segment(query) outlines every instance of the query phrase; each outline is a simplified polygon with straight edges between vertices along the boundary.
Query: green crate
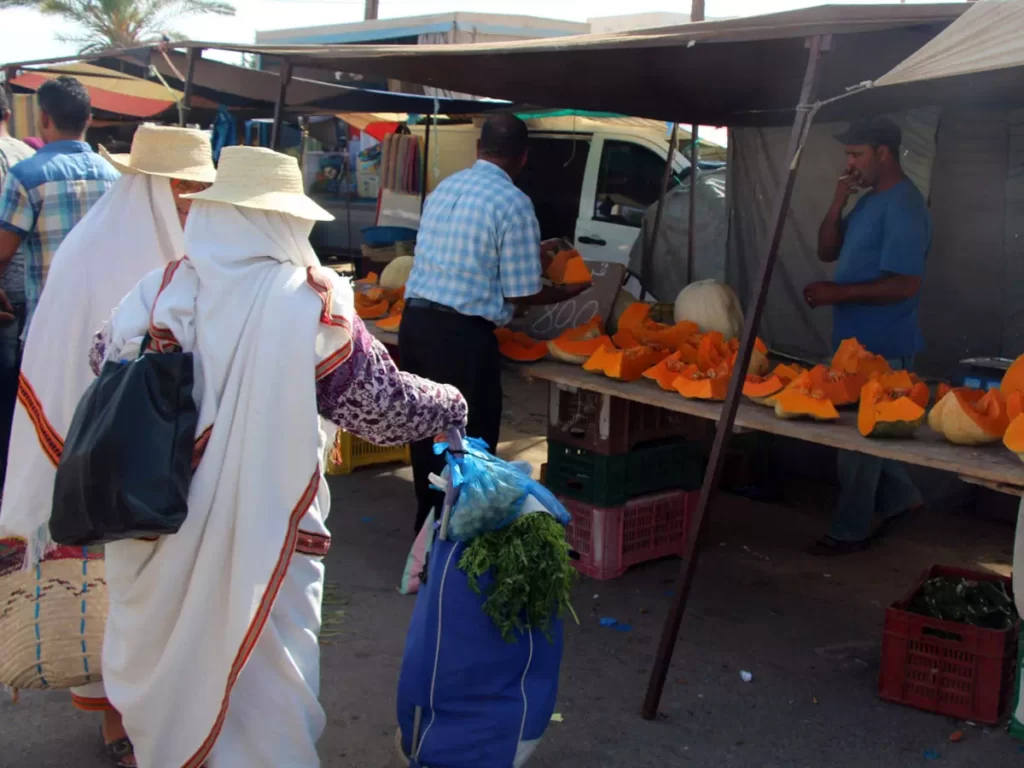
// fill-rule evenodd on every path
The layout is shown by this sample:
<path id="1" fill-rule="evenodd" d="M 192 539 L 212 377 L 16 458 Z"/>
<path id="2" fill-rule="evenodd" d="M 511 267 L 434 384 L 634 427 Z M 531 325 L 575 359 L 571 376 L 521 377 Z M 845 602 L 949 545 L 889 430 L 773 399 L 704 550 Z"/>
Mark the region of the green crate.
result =
<path id="1" fill-rule="evenodd" d="M 676 440 L 637 447 L 627 453 L 608 456 L 554 442 L 548 443 L 547 487 L 557 494 L 563 494 L 571 498 L 603 507 L 620 505 L 637 496 L 673 489 L 694 490 L 699 488 L 703 479 L 706 463 L 699 444 Z"/>

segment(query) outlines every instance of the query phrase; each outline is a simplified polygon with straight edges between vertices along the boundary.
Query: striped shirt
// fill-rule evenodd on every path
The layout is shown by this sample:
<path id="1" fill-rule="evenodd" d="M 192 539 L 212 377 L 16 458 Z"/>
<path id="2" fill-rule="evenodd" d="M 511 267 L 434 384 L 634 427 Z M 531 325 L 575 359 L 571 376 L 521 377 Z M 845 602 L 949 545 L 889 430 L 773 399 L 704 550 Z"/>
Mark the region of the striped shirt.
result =
<path id="1" fill-rule="evenodd" d="M 512 319 L 515 308 L 506 300 L 534 295 L 541 290 L 540 231 L 532 203 L 527 195 L 516 187 L 506 172 L 490 162 L 478 160 L 473 166 L 444 180 L 426 200 L 416 243 L 414 265 L 406 287 L 406 298 L 420 298 L 445 305 L 465 315 L 483 317 L 502 327 Z"/>
<path id="2" fill-rule="evenodd" d="M 11 167 L 0 192 L 0 228 L 19 234 L 23 239 L 26 256 L 25 269 L 26 331 L 43 289 L 53 256 L 67 234 L 119 177 L 118 172 L 105 160 L 93 152 L 86 142 L 60 141 L 48 144 L 33 156 Z"/>

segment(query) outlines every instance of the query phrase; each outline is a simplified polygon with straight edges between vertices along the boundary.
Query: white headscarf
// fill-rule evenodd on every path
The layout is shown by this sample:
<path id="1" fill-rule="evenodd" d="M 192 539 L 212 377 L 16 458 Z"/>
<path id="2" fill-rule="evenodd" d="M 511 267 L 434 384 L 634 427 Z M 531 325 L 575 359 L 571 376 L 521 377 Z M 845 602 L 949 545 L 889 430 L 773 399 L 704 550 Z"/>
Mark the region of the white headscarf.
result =
<path id="1" fill-rule="evenodd" d="M 27 565 L 35 564 L 50 544 L 48 529 L 56 465 L 54 459 L 54 440 L 61 446 L 80 397 L 93 379 L 88 358 L 92 336 L 131 288 L 147 273 L 181 257 L 185 250 L 183 236 L 168 178 L 125 174 L 110 188 L 64 239 L 56 253 L 27 334 L 22 364 L 18 406 L 15 413 L 0 518 L 0 536 L 15 536 L 29 540 Z"/>
<path id="2" fill-rule="evenodd" d="M 307 240 L 312 223 L 286 215 L 209 202 L 195 202 L 184 233 L 188 257 L 177 266 L 147 277 L 122 303 L 112 319 L 111 348 L 128 358 L 147 329 L 155 340 L 176 343 L 193 354 L 197 373 L 194 393 L 200 416 L 196 444 L 206 446 L 190 487 L 188 517 L 179 532 L 155 542 L 120 541 L 106 546 L 106 569 L 110 601 L 102 665 L 109 701 L 122 713 L 140 765 L 156 768 L 198 768 L 205 762 L 222 726 L 232 687 L 265 626 L 294 551 L 300 523 L 321 531 L 330 505 L 321 465 L 326 440 L 316 411 L 315 372 L 326 337 L 339 358 L 348 351 L 354 310 L 351 286 L 320 266 Z"/>

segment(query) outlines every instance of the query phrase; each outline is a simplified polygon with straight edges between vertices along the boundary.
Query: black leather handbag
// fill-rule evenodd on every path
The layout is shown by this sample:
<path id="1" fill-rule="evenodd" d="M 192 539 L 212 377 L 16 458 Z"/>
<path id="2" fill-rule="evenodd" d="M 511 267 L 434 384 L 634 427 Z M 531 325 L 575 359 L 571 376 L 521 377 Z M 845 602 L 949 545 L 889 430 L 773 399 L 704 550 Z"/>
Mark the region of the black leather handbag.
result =
<path id="1" fill-rule="evenodd" d="M 107 361 L 97 379 L 86 390 L 75 411 L 65 442 L 56 474 L 52 512 L 49 525 L 52 540 L 58 544 L 80 546 L 133 538 L 146 538 L 177 533 L 186 518 L 198 413 L 193 397 L 194 373 L 191 352 L 146 353 L 151 338 L 146 334 L 137 358 L 128 362 Z"/>

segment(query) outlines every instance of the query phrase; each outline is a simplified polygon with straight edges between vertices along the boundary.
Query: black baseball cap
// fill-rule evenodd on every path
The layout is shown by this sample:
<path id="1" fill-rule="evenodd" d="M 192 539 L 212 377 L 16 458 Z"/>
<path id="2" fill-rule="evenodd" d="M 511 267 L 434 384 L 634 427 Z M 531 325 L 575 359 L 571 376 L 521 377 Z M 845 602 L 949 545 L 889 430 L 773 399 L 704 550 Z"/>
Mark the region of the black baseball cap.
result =
<path id="1" fill-rule="evenodd" d="M 877 117 L 862 120 L 851 123 L 846 131 L 836 134 L 834 138 L 845 146 L 867 145 L 876 146 L 887 146 L 894 150 L 898 150 L 902 142 L 902 132 L 899 126 L 889 119 Z"/>

